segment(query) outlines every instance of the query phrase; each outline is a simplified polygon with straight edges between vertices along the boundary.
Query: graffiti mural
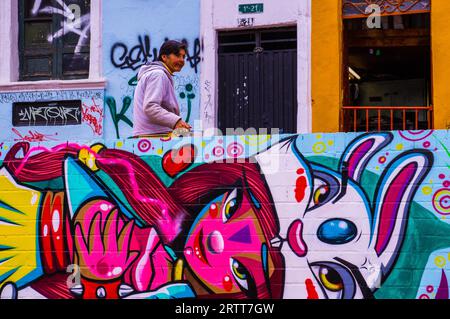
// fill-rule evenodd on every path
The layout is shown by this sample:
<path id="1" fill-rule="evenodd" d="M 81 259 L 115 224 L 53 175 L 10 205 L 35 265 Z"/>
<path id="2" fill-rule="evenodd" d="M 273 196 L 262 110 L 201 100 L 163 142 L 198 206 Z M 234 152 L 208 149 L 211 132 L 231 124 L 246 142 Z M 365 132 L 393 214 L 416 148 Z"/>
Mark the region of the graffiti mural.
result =
<path id="1" fill-rule="evenodd" d="M 82 108 L 82 121 L 88 124 L 92 128 L 94 135 L 102 136 L 103 128 L 103 117 L 104 119 L 103 111 L 103 107 L 99 103 L 95 101 L 95 98 L 91 98 L 91 103 L 83 103 Z"/>
<path id="2" fill-rule="evenodd" d="M 119 112 L 116 103 L 115 97 L 107 97 L 105 102 L 109 109 L 115 130 L 116 138 L 120 138 L 120 133 L 119 122 L 123 122 L 132 128 L 133 124 L 126 114 L 132 104 L 132 101 L 134 93 L 134 89 L 137 85 L 137 74 L 128 81 L 128 85 L 132 90 L 129 95 L 123 97 L 122 102 L 122 106 Z"/>
<path id="3" fill-rule="evenodd" d="M 28 132 L 29 133 L 24 135 L 19 131 L 15 128 L 11 129 L 18 138 L 13 139 L 16 141 L 31 142 L 38 142 L 49 141 L 53 140 L 56 141 L 55 137 L 57 136 L 57 133 L 53 134 L 55 135 L 50 135 L 37 132 L 38 131 L 33 131 L 29 130 Z"/>
<path id="4" fill-rule="evenodd" d="M 199 78 L 198 73 L 201 60 L 201 46 L 200 41 L 198 38 L 194 40 L 191 49 L 188 40 L 184 39 L 182 41 L 188 48 L 186 56 L 186 68 L 190 67 L 196 74 L 191 76 L 179 75 L 174 76 L 175 87 L 180 101 L 181 112 L 185 121 L 189 123 L 192 118 L 193 109 Z M 111 48 L 110 55 L 111 64 L 115 69 L 134 72 L 147 63 L 157 60 L 159 47 L 152 47 L 151 39 L 148 34 L 143 36 L 138 36 L 138 44 L 130 48 L 125 43 L 121 42 L 114 43 Z M 127 131 L 134 126 L 128 114 L 132 109 L 134 90 L 137 84 L 137 74 L 133 73 L 132 78 L 126 81 L 128 86 L 121 85 L 120 90 L 123 93 L 121 98 L 117 99 L 112 96 L 107 96 L 106 103 L 110 112 L 116 138 L 121 138 L 121 128 L 120 123 L 123 122 Z M 117 100 L 121 101 L 122 105 L 119 112 L 117 104 Z M 123 76 L 121 76 L 121 82 L 123 82 Z M 169 40 L 166 37 L 164 41 Z"/>
<path id="5" fill-rule="evenodd" d="M 185 138 L 104 141 L 93 145 L 69 142 L 54 146 L 21 141 L 11 145 L 2 145 L 0 181 L 0 298 L 77 298 L 92 299 L 141 298 L 267 298 L 322 299 L 399 298 L 448 299 L 448 269 L 450 254 L 450 188 L 448 133 L 443 131 L 361 134 L 329 134 L 286 136 L 230 136 L 205 139 Z"/>
<path id="6" fill-rule="evenodd" d="M 0 133 L 0 141 L 21 141 L 36 142 L 73 139 L 79 139 L 83 140 L 103 137 L 105 125 L 104 97 L 104 90 L 90 89 L 80 90 L 57 90 L 22 92 L 0 93 L 0 125 L 3 129 Z"/>
<path id="7" fill-rule="evenodd" d="M 144 37 L 138 36 L 138 40 L 139 44 L 129 49 L 125 43 L 119 42 L 114 44 L 111 49 L 111 62 L 116 68 L 125 69 L 130 69 L 135 71 L 147 63 L 152 61 L 156 61 L 158 54 L 158 48 L 151 48 L 150 36 L 146 35 Z"/>
<path id="8" fill-rule="evenodd" d="M 138 70 L 142 66 L 149 62 L 157 61 L 159 47 L 152 47 L 150 37 L 149 35 L 142 36 L 138 36 L 138 44 L 129 49 L 126 44 L 120 42 L 116 43 L 112 46 L 110 56 L 112 65 L 117 68 L 122 69 L 130 69 L 134 71 Z M 200 41 L 198 38 L 194 40 L 194 43 L 191 50 L 189 47 L 189 42 L 185 39 L 181 40 L 187 46 L 186 59 L 188 62 L 190 67 L 194 69 L 196 74 L 198 71 L 198 66 L 201 61 L 201 48 Z M 166 37 L 164 41 L 169 40 Z"/>
<path id="9" fill-rule="evenodd" d="M 186 114 L 184 121 L 188 123 L 190 122 L 194 102 L 198 94 L 199 89 L 198 78 L 196 77 L 185 77 L 177 76 L 176 81 L 175 90 L 179 97 L 182 102 L 180 104 L 180 109 L 182 114 Z"/>

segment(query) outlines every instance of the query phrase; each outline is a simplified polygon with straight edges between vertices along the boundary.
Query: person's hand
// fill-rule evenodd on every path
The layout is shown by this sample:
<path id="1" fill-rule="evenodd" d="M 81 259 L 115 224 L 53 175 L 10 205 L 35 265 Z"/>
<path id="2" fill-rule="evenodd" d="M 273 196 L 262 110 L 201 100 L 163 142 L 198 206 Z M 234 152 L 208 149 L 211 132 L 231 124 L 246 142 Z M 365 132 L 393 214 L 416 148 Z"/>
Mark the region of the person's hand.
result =
<path id="1" fill-rule="evenodd" d="M 190 130 L 192 127 L 187 123 L 180 119 L 176 124 L 174 128 L 174 130 L 181 129 L 185 129 Z"/>

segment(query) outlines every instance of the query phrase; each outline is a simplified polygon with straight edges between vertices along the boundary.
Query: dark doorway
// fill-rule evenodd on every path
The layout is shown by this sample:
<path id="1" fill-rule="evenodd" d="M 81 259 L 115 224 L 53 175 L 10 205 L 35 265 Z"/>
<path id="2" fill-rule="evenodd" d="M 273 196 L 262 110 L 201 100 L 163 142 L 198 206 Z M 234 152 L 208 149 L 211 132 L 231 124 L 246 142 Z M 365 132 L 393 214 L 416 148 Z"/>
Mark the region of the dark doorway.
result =
<path id="1" fill-rule="evenodd" d="M 295 27 L 281 28 L 232 32 L 219 32 L 219 103 L 218 122 L 219 128 L 225 135 L 227 128 L 235 129 L 240 128 L 245 129 L 254 128 L 258 131 L 265 128 L 270 133 L 272 129 L 279 129 L 281 133 L 296 133 L 297 129 L 297 32 Z"/>

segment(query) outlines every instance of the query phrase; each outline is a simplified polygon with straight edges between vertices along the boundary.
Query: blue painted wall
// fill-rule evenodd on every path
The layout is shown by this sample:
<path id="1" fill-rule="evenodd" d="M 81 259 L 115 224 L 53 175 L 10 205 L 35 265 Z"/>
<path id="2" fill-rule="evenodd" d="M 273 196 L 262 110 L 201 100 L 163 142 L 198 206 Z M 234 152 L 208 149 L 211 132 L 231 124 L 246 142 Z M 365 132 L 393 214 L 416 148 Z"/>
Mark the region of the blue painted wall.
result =
<path id="1" fill-rule="evenodd" d="M 108 81 L 105 108 L 106 112 L 105 121 L 105 138 L 126 138 L 132 134 L 132 129 L 126 120 L 122 120 L 113 114 L 120 114 L 124 106 L 130 105 L 128 110 L 122 114 L 132 122 L 132 102 L 135 85 L 135 78 L 141 65 L 154 59 L 155 55 L 166 38 L 187 41 L 191 59 L 186 61 L 186 65 L 182 72 L 176 74 L 175 81 L 181 109 L 182 117 L 187 119 L 189 105 L 191 109 L 189 122 L 193 123 L 195 119 L 199 119 L 199 104 L 200 46 L 198 41 L 200 30 L 200 0 L 182 0 L 169 1 L 147 0 L 136 0 L 124 2 L 123 0 L 109 0 L 104 4 L 103 13 L 103 39 L 104 75 Z M 117 129 L 114 122 L 118 122 Z"/>
<path id="2" fill-rule="evenodd" d="M 176 0 L 172 1 L 144 0 L 109 0 L 103 2 L 103 25 L 102 30 L 103 76 L 107 82 L 106 90 L 59 90 L 51 88 L 47 90 L 35 91 L 25 89 L 20 92 L 12 92 L 0 93 L 0 141 L 10 141 L 47 142 L 80 139 L 88 140 L 100 138 L 108 139 L 127 138 L 132 134 L 132 114 L 134 89 L 137 83 L 135 78 L 141 65 L 154 60 L 160 47 L 166 38 L 175 39 L 187 42 L 189 50 L 185 68 L 175 76 L 176 89 L 183 119 L 193 124 L 199 117 L 199 84 L 201 53 L 199 37 L 200 23 L 200 0 Z M 37 126 L 13 127 L 12 116 L 13 102 L 37 102 L 66 101 L 68 100 L 81 100 L 83 109 L 77 126 L 51 125 Z M 53 111 L 46 114 L 35 114 L 39 119 L 46 118 L 49 123 L 62 117 Z"/>

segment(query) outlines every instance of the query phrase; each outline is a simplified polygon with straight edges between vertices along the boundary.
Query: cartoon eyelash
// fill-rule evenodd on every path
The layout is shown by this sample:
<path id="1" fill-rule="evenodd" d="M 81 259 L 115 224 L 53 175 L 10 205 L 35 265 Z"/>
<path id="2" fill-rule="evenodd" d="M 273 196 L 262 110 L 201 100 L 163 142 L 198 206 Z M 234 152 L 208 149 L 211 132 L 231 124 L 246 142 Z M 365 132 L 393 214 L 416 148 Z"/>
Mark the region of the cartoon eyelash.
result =
<path id="1" fill-rule="evenodd" d="M 354 297 L 356 290 L 356 284 L 354 279 L 350 271 L 343 266 L 336 263 L 328 262 L 317 262 L 310 265 L 313 272 L 321 286 L 324 293 L 330 299 L 351 299 Z"/>

